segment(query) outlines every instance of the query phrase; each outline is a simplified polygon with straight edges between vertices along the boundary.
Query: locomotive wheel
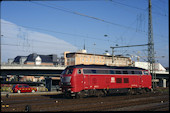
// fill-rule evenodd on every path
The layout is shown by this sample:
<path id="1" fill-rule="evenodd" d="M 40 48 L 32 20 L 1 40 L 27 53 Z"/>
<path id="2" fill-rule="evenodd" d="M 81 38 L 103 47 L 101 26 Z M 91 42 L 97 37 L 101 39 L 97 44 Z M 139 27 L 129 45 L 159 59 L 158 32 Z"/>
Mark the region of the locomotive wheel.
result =
<path id="1" fill-rule="evenodd" d="M 98 96 L 96 97 L 103 97 L 105 95 L 103 91 L 102 90 L 98 90 L 96 95 Z"/>
<path id="2" fill-rule="evenodd" d="M 84 97 L 84 93 L 82 92 L 78 92 L 76 93 L 74 98 L 79 99 L 79 98 L 83 98 Z"/>
<path id="3" fill-rule="evenodd" d="M 137 89 L 132 89 L 132 91 L 133 95 L 137 95 L 138 93 Z"/>
<path id="4" fill-rule="evenodd" d="M 146 92 L 151 92 L 151 89 L 146 88 L 146 90 L 145 88 Z"/>
<path id="5" fill-rule="evenodd" d="M 77 92 L 73 98 L 77 99 L 81 98 L 81 97 Z"/>
<path id="6" fill-rule="evenodd" d="M 136 95 L 137 93 L 136 89 L 129 89 L 128 94 L 132 95 Z"/>
<path id="7" fill-rule="evenodd" d="M 69 93 L 65 93 L 63 96 L 63 98 L 70 98 L 71 97 Z"/>
<path id="8" fill-rule="evenodd" d="M 143 93 L 141 94 L 145 94 L 146 92 L 147 91 L 143 88 L 141 92 Z"/>
<path id="9" fill-rule="evenodd" d="M 127 93 L 128 95 L 132 95 L 131 90 L 133 89 L 129 89 Z"/>

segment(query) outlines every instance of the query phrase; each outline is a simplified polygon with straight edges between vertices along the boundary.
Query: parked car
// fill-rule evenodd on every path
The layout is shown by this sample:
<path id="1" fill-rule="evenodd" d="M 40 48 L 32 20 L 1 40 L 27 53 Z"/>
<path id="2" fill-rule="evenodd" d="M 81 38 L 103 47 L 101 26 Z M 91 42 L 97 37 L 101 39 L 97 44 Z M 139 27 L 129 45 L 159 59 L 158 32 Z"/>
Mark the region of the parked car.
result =
<path id="1" fill-rule="evenodd" d="M 25 84 L 15 84 L 17 85 L 13 85 L 12 90 L 14 93 L 19 93 L 32 92 L 33 93 L 37 91 L 37 88 L 30 87 L 29 85 Z"/>

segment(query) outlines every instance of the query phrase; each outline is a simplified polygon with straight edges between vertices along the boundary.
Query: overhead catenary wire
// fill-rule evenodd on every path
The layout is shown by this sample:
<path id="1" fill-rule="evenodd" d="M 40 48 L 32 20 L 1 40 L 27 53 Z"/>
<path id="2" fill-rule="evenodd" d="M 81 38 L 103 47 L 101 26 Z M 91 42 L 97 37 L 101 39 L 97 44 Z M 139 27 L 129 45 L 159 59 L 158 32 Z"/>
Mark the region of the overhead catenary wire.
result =
<path id="1" fill-rule="evenodd" d="M 108 41 L 108 40 L 97 38 L 90 36 L 86 37 L 88 36 L 83 35 L 70 33 L 62 32 L 51 30 L 46 29 L 37 27 L 32 27 L 23 25 L 19 25 L 19 26 L 31 29 L 35 29 L 43 31 L 51 32 L 65 35 L 73 36 L 77 36 L 79 39 L 80 37 L 84 38 L 97 40 Z M 13 24 L 1 22 L 1 23 L 6 24 L 13 25 Z M 111 40 L 110 41 L 110 42 L 114 42 L 115 44 L 115 41 Z M 75 38 L 77 37 L 73 37 L 71 38 Z"/>
<path id="2" fill-rule="evenodd" d="M 22 47 L 22 45 L 16 44 L 6 43 L 0 44 L 3 46 L 11 46 Z M 35 46 L 36 45 L 32 46 L 35 48 L 29 48 L 31 49 L 27 51 L 31 52 L 32 51 L 33 52 L 36 47 L 44 47 L 43 45 L 37 45 Z M 47 50 L 51 50 L 51 47 L 47 47 L 43 48 L 42 52 L 43 51 L 45 50 L 43 49 Z M 94 48 L 97 49 L 99 51 L 103 50 L 103 51 L 106 49 L 102 48 Z M 17 49 L 15 50 L 17 51 L 26 51 L 22 49 L 24 48 L 20 48 L 23 50 Z M 86 46 L 86 49 L 91 49 L 91 47 L 90 46 Z M 55 50 L 56 51 L 60 51 L 62 50 L 56 49 Z M 82 47 L 80 44 L 78 47 Z M 5 50 L 3 49 L 9 50 L 7 48 L 2 49 Z M 24 46 L 27 47 L 31 47 L 29 46 Z M 52 48 L 54 49 L 54 47 Z M 10 49 L 11 51 L 11 48 Z M 70 49 L 71 49 L 71 48 L 70 47 Z"/>
<path id="3" fill-rule="evenodd" d="M 64 8 L 63 10 L 63 6 L 61 10 L 61 6 L 59 9 L 56 5 L 55 7 L 53 6 L 48 5 L 35 2 L 31 2 L 34 3 L 35 3 L 39 5 L 43 5 L 43 6 L 55 9 L 67 12 L 68 13 L 70 13 L 82 16 L 90 18 L 104 22 L 110 24 L 115 25 L 121 27 L 123 27 L 129 30 L 129 29 L 136 30 L 136 29 L 129 26 L 126 26 L 118 24 L 104 20 L 99 18 L 87 15 L 77 12 L 69 10 L 70 9 L 66 9 Z M 147 11 L 148 7 L 147 9 L 141 9 L 136 7 L 128 6 L 130 7 L 138 9 L 145 11 Z M 141 32 L 148 33 L 145 31 L 139 31 Z"/>
<path id="4" fill-rule="evenodd" d="M 103 22 L 109 24 L 116 26 L 118 26 L 129 30 L 133 30 L 136 31 L 136 28 L 130 27 L 132 26 L 127 26 L 119 24 L 112 22 L 99 18 L 92 16 L 87 15 L 85 14 L 70 10 L 71 9 L 67 9 L 62 7 L 62 9 L 60 6 L 60 8 L 56 6 L 53 6 L 41 3 L 35 2 L 30 1 L 31 3 L 42 6 L 50 8 L 57 10 L 63 11 L 69 13 L 70 13 L 81 16 L 89 18 Z M 143 32 L 144 33 L 148 33 L 148 32 L 141 30 L 143 31 L 138 31 L 142 33 Z M 146 11 L 148 9 L 147 7 Z M 158 33 L 157 35 L 159 35 Z"/>
<path id="5" fill-rule="evenodd" d="M 125 4 L 120 2 L 119 0 L 119 2 L 111 0 L 108 0 L 111 2 L 122 5 L 128 7 L 133 8 L 138 10 L 147 11 L 147 9 L 144 9 L 140 8 L 130 5 Z M 166 18 L 167 15 L 160 13 L 157 12 L 153 12 L 151 13 L 156 14 L 160 16 L 165 16 Z"/>
<path id="6" fill-rule="evenodd" d="M 36 40 L 36 39 L 28 39 L 28 41 L 36 41 L 36 42 L 41 42 L 41 43 L 49 43 L 49 44 L 54 44 L 55 45 L 56 43 L 55 42 L 49 42 L 49 41 L 41 41 L 41 40 Z M 22 46 L 22 45 L 16 45 L 16 44 L 3 44 L 2 42 L 1 45 L 4 45 L 7 46 L 8 45 L 8 46 Z M 6 37 L 6 36 L 3 36 L 3 38 L 17 38 L 17 37 Z M 102 48 L 94 48 L 98 50 L 103 50 L 104 51 L 105 49 Z M 22 27 L 28 27 L 29 28 L 37 29 L 37 28 L 33 28 L 34 27 L 22 26 Z M 83 47 L 79 45 L 79 46 L 77 45 L 78 47 Z M 90 47 L 87 46 L 88 49 L 90 49 Z M 104 41 L 108 41 L 108 40 L 104 40 Z M 6 24 L 9 24 L 9 23 L 6 23 Z M 122 54 L 125 53 L 123 52 Z M 10 24 L 13 25 L 13 24 Z M 91 38 L 91 37 L 88 37 Z M 69 35 L 67 34 L 67 35 Z M 3 23 L 3 22 L 2 22 Z M 39 28 L 38 28 L 39 29 Z M 40 29 L 41 29 L 41 28 Z M 43 29 L 44 30 L 44 29 Z M 74 34 L 73 34 L 74 35 Z M 86 37 L 85 37 L 86 38 Z M 35 46 L 34 46 L 35 47 Z M 115 51 L 116 52 L 116 51 Z M 118 51 L 117 51 L 118 52 Z M 121 51 L 120 51 L 121 52 Z M 126 51 L 125 51 L 126 52 Z"/>
<path id="7" fill-rule="evenodd" d="M 85 15 L 77 12 L 73 13 L 81 16 L 87 16 Z M 76 34 L 64 33 L 60 32 L 61 34 L 72 35 L 76 36 Z M 88 18 L 96 19 L 97 21 L 98 18 L 91 16 L 89 16 L 87 15 Z M 46 31 L 51 32 L 55 32 L 57 31 L 47 30 Z M 90 38 L 91 40 L 91 37 L 81 36 L 85 38 Z M 44 30 L 45 29 L 37 28 L 40 30 Z M 95 38 L 93 39 L 100 40 L 99 38 Z M 102 21 L 102 19 L 99 20 Z M 130 26 L 129 28 L 131 28 Z M 33 29 L 35 29 L 34 27 Z M 107 41 L 106 39 L 105 41 Z M 66 9 L 66 11 L 67 11 L 67 10 Z M 127 27 L 127 29 L 128 29 L 128 28 Z M 58 33 L 59 33 L 59 32 L 58 31 Z M 77 36 L 78 36 L 78 35 L 77 34 Z M 102 39 L 101 38 L 101 40 L 102 40 Z"/>
<path id="8" fill-rule="evenodd" d="M 70 13 L 81 16 L 86 17 L 100 21 L 106 23 L 117 26 L 122 27 L 127 29 L 131 29 L 135 30 L 135 28 L 132 28 L 132 27 L 119 24 L 112 22 L 99 18 L 92 16 L 87 15 L 82 13 L 77 12 L 66 9 L 62 9 L 57 7 L 58 6 L 53 7 L 55 6 L 51 6 L 49 5 L 36 2 L 30 2 L 32 3 L 43 6 L 50 8 L 51 8 L 62 11 L 69 13 Z"/>

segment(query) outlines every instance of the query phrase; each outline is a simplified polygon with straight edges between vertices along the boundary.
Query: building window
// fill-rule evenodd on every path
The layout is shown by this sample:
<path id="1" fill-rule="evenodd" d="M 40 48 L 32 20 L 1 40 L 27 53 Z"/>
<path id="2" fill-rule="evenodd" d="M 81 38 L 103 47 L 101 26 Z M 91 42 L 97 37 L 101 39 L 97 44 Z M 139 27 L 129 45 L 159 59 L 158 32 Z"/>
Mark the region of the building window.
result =
<path id="1" fill-rule="evenodd" d="M 88 58 L 86 58 L 86 62 L 88 62 Z"/>
<path id="2" fill-rule="evenodd" d="M 38 56 L 35 60 L 35 64 L 37 65 L 41 65 L 41 61 L 42 61 L 40 57 Z"/>
<path id="3" fill-rule="evenodd" d="M 92 59 L 90 57 L 90 62 L 92 62 Z"/>

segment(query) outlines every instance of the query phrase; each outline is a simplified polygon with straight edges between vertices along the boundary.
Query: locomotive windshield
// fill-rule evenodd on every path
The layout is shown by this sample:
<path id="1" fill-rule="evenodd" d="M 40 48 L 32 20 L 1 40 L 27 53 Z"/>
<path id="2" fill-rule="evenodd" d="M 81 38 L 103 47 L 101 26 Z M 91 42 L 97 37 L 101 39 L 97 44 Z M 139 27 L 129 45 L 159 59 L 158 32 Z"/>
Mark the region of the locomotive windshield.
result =
<path id="1" fill-rule="evenodd" d="M 64 83 L 70 82 L 71 78 L 71 76 L 66 76 L 68 77 L 63 77 L 61 78 L 61 82 Z"/>
<path id="2" fill-rule="evenodd" d="M 69 83 L 71 79 L 70 73 L 71 75 L 73 73 L 73 69 L 69 68 L 68 68 L 64 70 L 61 75 L 61 83 Z M 66 75 L 66 76 L 65 77 L 65 75 Z M 67 76 L 68 75 L 70 76 Z"/>
<path id="3" fill-rule="evenodd" d="M 62 75 L 67 74 L 72 74 L 73 70 L 74 69 L 65 69 L 62 73 Z"/>

